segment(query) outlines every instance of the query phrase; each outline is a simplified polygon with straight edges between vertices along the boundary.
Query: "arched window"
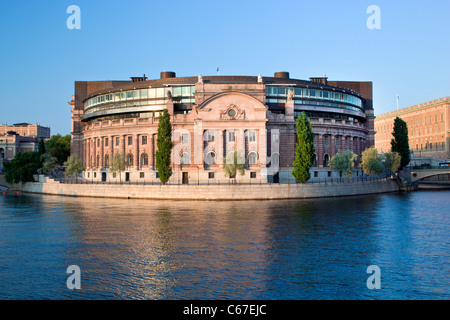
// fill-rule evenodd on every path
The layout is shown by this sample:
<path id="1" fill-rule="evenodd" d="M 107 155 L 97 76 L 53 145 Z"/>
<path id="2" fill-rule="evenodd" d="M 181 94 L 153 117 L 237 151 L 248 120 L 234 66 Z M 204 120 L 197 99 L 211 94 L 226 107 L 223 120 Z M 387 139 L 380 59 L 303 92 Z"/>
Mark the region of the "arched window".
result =
<path id="1" fill-rule="evenodd" d="M 211 151 L 207 153 L 205 159 L 205 163 L 209 165 L 213 165 L 216 164 L 216 153 L 213 151 Z"/>
<path id="2" fill-rule="evenodd" d="M 313 157 L 312 167 L 317 167 L 317 156 L 315 153 Z"/>
<path id="3" fill-rule="evenodd" d="M 329 159 L 329 155 L 328 154 L 324 154 L 323 166 L 326 167 L 328 166 Z"/>
<path id="4" fill-rule="evenodd" d="M 189 165 L 190 163 L 190 157 L 188 153 L 185 152 L 181 155 L 180 164 L 185 165 Z"/>
<path id="5" fill-rule="evenodd" d="M 104 166 L 106 167 L 104 168 L 109 168 L 109 156 L 107 153 L 105 156 L 104 162 L 105 160 Z"/>
<path id="6" fill-rule="evenodd" d="M 132 154 L 128 154 L 126 158 L 127 166 L 133 166 L 133 161 L 134 159 Z"/>
<path id="7" fill-rule="evenodd" d="M 142 153 L 141 156 L 141 162 L 140 160 L 141 166 L 148 166 L 148 155 L 146 153 Z"/>
<path id="8" fill-rule="evenodd" d="M 248 159 L 249 165 L 256 165 L 257 163 L 257 153 L 253 151 L 251 151 L 248 156 Z"/>
<path id="9" fill-rule="evenodd" d="M 280 154 L 278 153 L 273 153 L 271 159 L 272 166 L 279 166 L 280 164 Z"/>

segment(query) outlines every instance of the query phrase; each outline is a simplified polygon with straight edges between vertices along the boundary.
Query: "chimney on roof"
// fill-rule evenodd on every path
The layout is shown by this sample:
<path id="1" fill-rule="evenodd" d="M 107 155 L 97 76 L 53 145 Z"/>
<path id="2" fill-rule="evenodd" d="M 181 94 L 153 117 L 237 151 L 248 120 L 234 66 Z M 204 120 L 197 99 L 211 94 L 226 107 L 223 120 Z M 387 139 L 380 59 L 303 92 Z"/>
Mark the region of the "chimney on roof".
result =
<path id="1" fill-rule="evenodd" d="M 327 79 L 328 79 L 325 74 L 323 77 L 311 77 L 309 78 L 311 82 L 315 82 L 320 83 L 326 85 L 327 85 Z"/>
<path id="2" fill-rule="evenodd" d="M 282 78 L 289 79 L 289 72 L 282 71 L 280 72 L 275 72 L 274 75 L 275 78 Z"/>
<path id="3" fill-rule="evenodd" d="M 145 75 L 144 73 L 142 77 L 130 77 L 132 82 L 137 82 L 146 81 L 147 79 L 147 77 Z"/>

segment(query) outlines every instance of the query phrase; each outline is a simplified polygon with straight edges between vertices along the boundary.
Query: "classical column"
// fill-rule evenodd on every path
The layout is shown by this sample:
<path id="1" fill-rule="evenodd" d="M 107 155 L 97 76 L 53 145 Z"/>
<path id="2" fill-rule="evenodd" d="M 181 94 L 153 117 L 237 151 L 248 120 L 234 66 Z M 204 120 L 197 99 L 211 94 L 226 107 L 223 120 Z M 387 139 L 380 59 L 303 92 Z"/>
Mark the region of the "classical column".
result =
<path id="1" fill-rule="evenodd" d="M 126 160 L 126 136 L 124 135 L 122 135 L 122 143 L 121 147 L 122 151 L 121 151 L 124 155 Z"/>
<path id="2" fill-rule="evenodd" d="M 219 168 L 223 168 L 224 148 L 224 141 L 223 137 L 224 133 L 224 130 L 218 128 L 217 133 L 216 150 L 215 155 L 216 153 L 216 163 L 218 164 Z"/>
<path id="3" fill-rule="evenodd" d="M 331 151 L 331 153 L 330 158 L 334 156 L 336 154 L 335 141 L 336 138 L 335 135 L 330 135 Z"/>
<path id="4" fill-rule="evenodd" d="M 97 138 L 93 138 L 92 143 L 93 141 L 93 168 L 97 169 L 97 164 L 96 160 L 97 154 L 97 148 L 96 146 L 97 142 Z"/>
<path id="5" fill-rule="evenodd" d="M 133 146 L 132 150 L 133 158 L 133 165 L 136 170 L 139 170 L 139 165 L 140 161 L 139 156 L 139 135 L 137 134 L 133 136 Z"/>
<path id="6" fill-rule="evenodd" d="M 100 152 L 99 150 L 100 156 L 100 162 L 99 164 L 100 168 L 104 168 L 104 137 L 100 137 L 99 140 L 100 138 Z"/>
<path id="7" fill-rule="evenodd" d="M 349 139 L 349 149 L 353 152 L 354 152 L 353 143 L 353 136 L 350 136 Z"/>
<path id="8" fill-rule="evenodd" d="M 156 134 L 152 133 L 150 136 L 151 151 L 149 155 L 149 165 L 154 171 L 156 168 L 155 154 L 156 148 Z"/>
<path id="9" fill-rule="evenodd" d="M 323 140 L 323 136 L 322 134 L 318 134 L 318 142 L 317 159 L 317 163 L 319 168 L 323 168 L 324 153 Z"/>
<path id="10" fill-rule="evenodd" d="M 89 144 L 87 139 L 84 139 L 84 167 L 87 168 L 88 168 L 88 160 L 89 148 Z"/>
<path id="11" fill-rule="evenodd" d="M 346 141 L 346 136 L 342 135 L 340 140 L 341 146 L 340 150 L 344 150 L 342 151 L 346 150 L 346 143 L 345 139 Z"/>
<path id="12" fill-rule="evenodd" d="M 114 145 L 115 141 L 114 140 L 114 136 L 110 136 L 109 139 L 110 140 L 109 145 L 109 166 L 111 167 L 113 159 L 114 153 Z"/>

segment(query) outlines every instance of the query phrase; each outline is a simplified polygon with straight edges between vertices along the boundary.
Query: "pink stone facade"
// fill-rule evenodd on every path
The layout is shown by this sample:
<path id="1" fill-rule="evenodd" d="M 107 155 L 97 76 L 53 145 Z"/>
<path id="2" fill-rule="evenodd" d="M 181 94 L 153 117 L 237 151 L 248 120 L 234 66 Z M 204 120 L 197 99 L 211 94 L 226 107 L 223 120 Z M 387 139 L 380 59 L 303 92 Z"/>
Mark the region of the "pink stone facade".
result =
<path id="1" fill-rule="evenodd" d="M 373 142 L 373 109 L 365 107 L 364 103 L 373 97 L 364 97 L 355 91 L 309 81 L 272 77 L 245 77 L 237 76 L 187 77 L 180 78 L 172 77 L 150 80 L 113 82 L 102 84 L 95 82 L 95 86 L 89 90 L 90 82 L 79 82 L 75 84 L 75 95 L 70 103 L 72 110 L 72 151 L 82 158 L 86 169 L 83 175 L 86 179 L 109 181 L 121 180 L 151 183 L 158 181 L 155 157 L 159 110 L 168 109 L 173 129 L 172 176 L 168 183 L 230 182 L 230 178 L 224 176 L 223 161 L 232 152 L 237 151 L 245 165 L 245 175 L 237 175 L 236 179 L 242 182 L 258 183 L 292 181 L 291 172 L 296 142 L 295 119 L 297 113 L 305 110 L 313 112 L 309 116 L 315 137 L 316 162 L 311 170 L 313 178 L 325 175 L 330 171 L 328 164 L 329 159 L 340 150 L 351 149 L 358 155 Z M 350 101 L 363 101 L 360 110 L 348 104 L 339 108 L 334 104 L 318 106 L 325 98 L 323 93 L 322 100 L 315 91 L 342 91 L 341 95 Z M 113 155 L 122 152 L 130 164 L 120 178 L 109 172 Z M 268 86 L 275 88 L 287 86 L 287 94 L 271 100 Z M 307 88 L 309 96 L 301 101 L 302 89 Z M 132 97 L 137 92 L 140 101 Z"/>

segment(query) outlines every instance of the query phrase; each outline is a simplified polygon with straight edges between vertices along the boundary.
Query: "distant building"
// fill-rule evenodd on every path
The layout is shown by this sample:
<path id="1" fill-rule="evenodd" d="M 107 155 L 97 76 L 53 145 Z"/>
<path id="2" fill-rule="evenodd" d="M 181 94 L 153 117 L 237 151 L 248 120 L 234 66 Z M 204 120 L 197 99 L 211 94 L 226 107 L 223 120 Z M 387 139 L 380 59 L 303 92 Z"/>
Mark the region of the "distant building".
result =
<path id="1" fill-rule="evenodd" d="M 450 141 L 450 97 L 445 97 L 434 100 L 382 114 L 376 116 L 375 123 L 375 146 L 379 152 L 390 152 L 394 120 L 397 116 L 406 122 L 408 127 L 409 144 L 412 151 L 413 158 L 436 158 L 443 159 L 450 158 L 450 151 L 449 147 Z"/>
<path id="2" fill-rule="evenodd" d="M 0 125 L 0 168 L 3 168 L 3 163 L 7 161 L 11 161 L 18 153 L 28 151 L 33 151 L 37 150 L 40 139 L 42 138 L 46 140 L 50 138 L 50 128 L 35 124 L 35 125 L 27 123 L 19 123 L 11 125 L 4 124 Z"/>

